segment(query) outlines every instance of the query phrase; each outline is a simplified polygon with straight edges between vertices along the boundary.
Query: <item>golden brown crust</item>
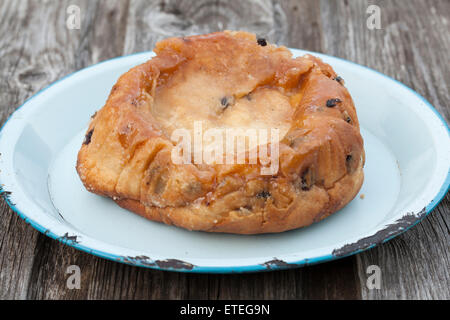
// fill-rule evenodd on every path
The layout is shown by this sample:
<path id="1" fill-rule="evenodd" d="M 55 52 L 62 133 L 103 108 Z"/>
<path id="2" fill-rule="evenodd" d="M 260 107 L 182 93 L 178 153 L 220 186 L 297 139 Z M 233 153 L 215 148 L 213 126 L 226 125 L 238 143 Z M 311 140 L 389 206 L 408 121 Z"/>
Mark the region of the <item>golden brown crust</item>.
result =
<path id="1" fill-rule="evenodd" d="M 84 185 L 91 192 L 113 198 L 117 204 L 148 219 L 193 230 L 247 234 L 279 232 L 309 225 L 326 217 L 342 208 L 355 197 L 363 182 L 364 149 L 355 108 L 350 95 L 330 66 L 311 56 L 293 59 L 286 48 L 269 45 L 259 46 L 254 35 L 242 32 L 221 32 L 203 36 L 168 39 L 156 44 L 156 57 L 124 74 L 113 88 L 106 104 L 93 118 L 78 156 L 77 170 Z M 252 117 L 268 125 L 288 125 L 280 143 L 279 172 L 272 176 L 260 175 L 261 165 L 199 165 L 191 164 L 175 165 L 171 160 L 171 152 L 175 145 L 169 138 L 175 122 L 189 125 L 189 120 L 204 116 L 209 110 L 193 107 L 205 97 L 218 99 L 222 93 L 231 96 L 236 105 L 225 113 L 208 115 L 207 125 L 227 124 L 238 121 L 251 126 Z M 195 91 L 202 83 L 212 83 L 211 88 Z M 253 102 L 261 105 L 255 114 Z M 180 94 L 186 90 L 190 96 Z M 177 108 L 167 108 L 168 104 Z M 277 101 L 271 104 L 266 101 Z"/>

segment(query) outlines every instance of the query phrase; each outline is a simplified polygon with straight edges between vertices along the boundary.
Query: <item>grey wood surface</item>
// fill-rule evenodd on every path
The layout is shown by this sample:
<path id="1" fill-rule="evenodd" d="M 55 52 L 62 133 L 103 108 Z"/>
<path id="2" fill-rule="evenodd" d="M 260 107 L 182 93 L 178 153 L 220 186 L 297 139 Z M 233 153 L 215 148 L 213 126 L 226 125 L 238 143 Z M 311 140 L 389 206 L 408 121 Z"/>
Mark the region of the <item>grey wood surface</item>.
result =
<path id="1" fill-rule="evenodd" d="M 56 80 L 74 71 L 107 59 L 135 52 L 151 50 L 156 41 L 166 37 L 210 32 L 225 29 L 248 30 L 279 44 L 321 52 L 340 57 L 371 67 L 404 83 L 428 99 L 448 121 L 450 114 L 449 101 L 450 65 L 450 0 L 386 0 L 302 1 L 238 0 L 234 1 L 204 0 L 193 1 L 89 0 L 0 0 L 0 119 L 1 123 L 29 97 Z M 0 203 L 0 299 L 7 299 L 229 299 L 315 299 L 450 299 L 449 217 L 450 199 L 448 194 L 435 211 L 410 231 L 383 245 L 355 256 L 324 264 L 294 270 L 244 275 L 201 275 L 164 272 L 132 267 L 101 259 L 63 245 L 37 232 L 14 214 L 2 199 Z M 81 267 L 81 290 L 69 290 L 66 286 L 66 267 L 74 264 Z M 66 8 L 73 4 L 81 8 L 81 29 L 76 31 L 66 28 Z M 366 285 L 368 265 L 379 265 L 382 272 L 381 290 L 369 290 Z M 381 30 L 369 30 L 366 26 L 367 8 L 372 3 L 381 8 Z"/>

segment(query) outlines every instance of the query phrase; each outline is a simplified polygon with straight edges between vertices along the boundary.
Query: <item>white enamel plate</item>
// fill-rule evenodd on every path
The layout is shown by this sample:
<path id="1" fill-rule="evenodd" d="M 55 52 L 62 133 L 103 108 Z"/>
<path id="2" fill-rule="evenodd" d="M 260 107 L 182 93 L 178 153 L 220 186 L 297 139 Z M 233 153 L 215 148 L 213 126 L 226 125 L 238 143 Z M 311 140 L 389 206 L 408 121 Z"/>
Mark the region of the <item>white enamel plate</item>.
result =
<path id="1" fill-rule="evenodd" d="M 104 258 L 139 266 L 175 271 L 228 273 L 270 270 L 302 266 L 306 264 L 322 262 L 357 253 L 393 238 L 420 221 L 434 208 L 447 192 L 449 185 L 450 145 L 449 130 L 445 122 L 429 103 L 413 91 L 400 83 L 368 68 L 336 58 L 314 53 L 332 65 L 345 82 L 355 102 L 362 129 L 366 152 L 365 181 L 359 195 L 341 211 L 322 221 L 309 227 L 285 233 L 253 236 L 192 232 L 146 220 L 117 206 L 113 201 L 86 192 L 75 170 L 76 157 L 91 115 L 103 106 L 113 85 L 121 74 L 150 58 L 153 53 L 142 53 L 111 60 L 82 70 L 59 81 L 30 99 L 12 115 L 0 132 L 0 179 L 2 193 L 11 208 L 36 229 L 73 247 Z M 308 52 L 292 49 L 294 55 L 302 55 Z"/>

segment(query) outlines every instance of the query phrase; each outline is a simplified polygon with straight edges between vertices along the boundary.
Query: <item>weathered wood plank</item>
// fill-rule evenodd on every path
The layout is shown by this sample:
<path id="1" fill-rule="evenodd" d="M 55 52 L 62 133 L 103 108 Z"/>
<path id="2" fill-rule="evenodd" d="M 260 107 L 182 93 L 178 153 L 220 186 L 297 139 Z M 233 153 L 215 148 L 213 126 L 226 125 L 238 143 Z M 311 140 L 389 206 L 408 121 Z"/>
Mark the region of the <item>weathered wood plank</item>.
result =
<path id="1" fill-rule="evenodd" d="M 139 52 L 151 50 L 156 42 L 165 38 L 207 33 L 228 29 L 233 30 L 246 30 L 257 34 L 277 43 L 284 44 L 288 36 L 286 14 L 279 4 L 270 0 L 226 1 L 222 0 L 213 2 L 204 0 L 197 1 L 181 0 L 161 0 L 152 2 L 137 0 L 131 0 L 125 44 L 125 53 Z"/>
<path id="2" fill-rule="evenodd" d="M 442 1 L 424 2 L 420 1 L 351 1 L 323 1 L 321 7 L 324 49 L 329 54 L 348 59 L 375 69 L 392 77 L 406 84 L 427 98 L 448 120 L 450 113 L 448 101 L 450 100 L 448 84 L 450 82 L 449 61 L 450 40 L 448 36 L 450 29 L 448 22 L 450 9 L 450 2 Z M 430 216 L 412 230 L 386 244 L 357 256 L 362 296 L 366 299 L 450 299 L 450 282 L 449 235 L 448 230 L 450 205 L 447 197 Z M 366 9 L 371 4 L 378 5 L 381 10 L 382 30 L 369 30 L 366 26 Z M 366 288 L 367 267 L 374 264 L 380 266 L 382 273 L 382 286 L 380 290 L 370 290 Z"/>

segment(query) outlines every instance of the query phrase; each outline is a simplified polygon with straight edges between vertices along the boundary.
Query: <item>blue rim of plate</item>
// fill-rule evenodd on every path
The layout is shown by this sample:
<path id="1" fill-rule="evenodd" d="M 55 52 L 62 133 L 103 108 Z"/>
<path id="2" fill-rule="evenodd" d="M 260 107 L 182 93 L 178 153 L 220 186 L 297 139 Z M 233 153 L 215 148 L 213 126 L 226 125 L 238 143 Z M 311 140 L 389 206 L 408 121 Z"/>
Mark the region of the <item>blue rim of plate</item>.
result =
<path id="1" fill-rule="evenodd" d="M 259 272 L 281 270 L 306 266 L 343 258 L 357 254 L 373 248 L 390 240 L 404 233 L 416 225 L 432 212 L 437 205 L 441 202 L 449 190 L 450 184 L 450 169 L 446 178 L 439 191 L 426 207 L 423 215 L 418 216 L 416 220 L 410 225 L 400 231 L 378 243 L 373 244 L 365 248 L 353 251 L 341 256 L 330 254 L 287 263 L 261 264 L 225 267 L 221 266 L 214 267 L 194 266 L 188 269 L 182 268 L 161 267 L 155 264 L 150 264 L 122 256 L 91 248 L 78 243 L 74 241 L 57 235 L 31 219 L 28 218 L 26 214 L 19 210 L 9 199 L 0 179 L 0 193 L 7 204 L 21 219 L 38 231 L 45 235 L 66 245 L 101 258 L 129 265 L 158 270 L 183 272 L 188 273 L 215 273 L 219 274 Z M 450 138 L 450 128 L 443 116 L 422 96 L 411 88 L 401 82 L 378 71 L 345 59 L 316 52 L 305 50 L 300 50 L 308 54 L 332 58 L 361 67 L 369 71 L 395 82 L 406 89 L 411 92 L 423 102 L 437 117 L 447 130 L 447 133 Z M 0 128 L 0 134 L 5 126 L 15 113 L 33 99 L 58 83 L 84 70 L 92 68 L 108 62 L 137 55 L 151 54 L 151 52 L 147 51 L 112 58 L 84 68 L 71 73 L 57 80 L 39 91 L 29 98 L 10 115 Z"/>

